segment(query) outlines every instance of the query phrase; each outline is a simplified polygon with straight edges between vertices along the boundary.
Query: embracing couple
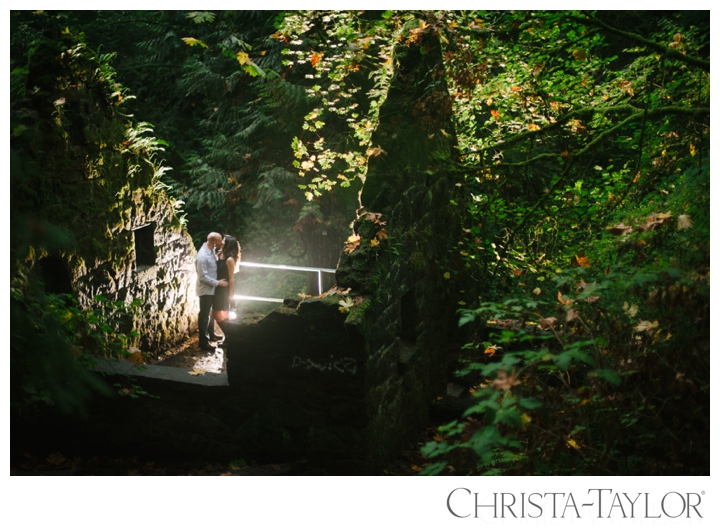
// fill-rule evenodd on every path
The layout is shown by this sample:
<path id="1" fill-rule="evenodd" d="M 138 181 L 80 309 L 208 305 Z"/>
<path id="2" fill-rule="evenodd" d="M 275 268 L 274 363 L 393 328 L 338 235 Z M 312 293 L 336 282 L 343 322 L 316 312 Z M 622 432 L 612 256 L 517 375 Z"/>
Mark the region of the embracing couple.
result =
<path id="1" fill-rule="evenodd" d="M 207 236 L 207 240 L 199 250 L 196 259 L 197 281 L 197 292 L 200 306 L 198 322 L 200 349 L 214 351 L 216 347 L 209 345 L 211 341 L 217 342 L 221 338 L 215 335 L 215 321 L 227 320 L 230 307 L 234 307 L 234 276 L 236 263 L 240 260 L 241 252 L 240 246 L 234 237 L 227 235 L 223 238 L 219 233 L 212 232 Z"/>

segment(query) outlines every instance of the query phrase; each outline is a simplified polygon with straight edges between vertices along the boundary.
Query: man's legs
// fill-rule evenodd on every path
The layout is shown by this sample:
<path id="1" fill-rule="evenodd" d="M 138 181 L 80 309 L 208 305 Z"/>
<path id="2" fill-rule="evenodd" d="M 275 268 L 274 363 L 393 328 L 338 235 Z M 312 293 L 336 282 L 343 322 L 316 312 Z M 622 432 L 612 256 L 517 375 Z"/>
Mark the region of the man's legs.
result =
<path id="1" fill-rule="evenodd" d="M 200 308 L 198 320 L 199 344 L 201 348 L 206 347 L 210 347 L 209 342 L 209 336 L 208 329 L 210 321 L 210 314 L 212 307 L 214 295 L 206 295 L 204 296 L 199 296 L 199 300 Z"/>

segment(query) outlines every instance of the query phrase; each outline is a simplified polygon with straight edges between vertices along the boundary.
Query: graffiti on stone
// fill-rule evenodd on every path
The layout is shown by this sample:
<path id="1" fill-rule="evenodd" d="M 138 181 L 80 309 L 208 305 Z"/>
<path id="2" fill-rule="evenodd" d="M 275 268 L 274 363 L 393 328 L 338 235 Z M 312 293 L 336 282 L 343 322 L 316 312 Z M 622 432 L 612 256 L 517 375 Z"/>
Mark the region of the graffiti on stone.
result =
<path id="1" fill-rule="evenodd" d="M 303 368 L 307 370 L 314 370 L 322 372 L 334 372 L 356 374 L 357 370 L 356 359 L 349 357 L 347 357 L 336 360 L 331 356 L 329 360 L 316 361 L 309 358 L 301 358 L 295 355 L 292 362 L 292 368 Z"/>

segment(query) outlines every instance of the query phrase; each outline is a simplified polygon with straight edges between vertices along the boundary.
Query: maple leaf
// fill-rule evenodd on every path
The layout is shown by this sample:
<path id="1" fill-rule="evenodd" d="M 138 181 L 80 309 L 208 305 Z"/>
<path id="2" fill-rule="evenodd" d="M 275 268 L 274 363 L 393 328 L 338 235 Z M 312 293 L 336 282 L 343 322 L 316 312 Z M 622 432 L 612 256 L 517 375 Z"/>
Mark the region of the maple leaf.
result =
<path id="1" fill-rule="evenodd" d="M 207 372 L 206 371 L 196 368 L 192 369 L 194 370 L 187 372 L 192 376 L 200 376 L 205 374 Z"/>
<path id="2" fill-rule="evenodd" d="M 491 356 L 493 356 L 497 351 L 498 347 L 495 345 L 491 345 L 487 347 L 486 347 L 484 351 L 484 354 Z"/>
<path id="3" fill-rule="evenodd" d="M 536 295 L 540 295 L 542 291 L 541 290 L 539 287 L 537 287 L 531 292 Z"/>
<path id="4" fill-rule="evenodd" d="M 384 221 L 380 220 L 383 215 L 382 213 L 368 212 L 363 215 L 367 218 L 366 219 L 379 225 L 385 225 L 388 224 Z"/>
<path id="5" fill-rule="evenodd" d="M 637 314 L 638 310 L 638 308 L 637 304 L 628 305 L 628 303 L 624 302 L 623 306 L 623 310 L 625 314 L 629 317 L 633 317 Z"/>
<path id="6" fill-rule="evenodd" d="M 646 320 L 644 320 L 634 327 L 635 330 L 639 332 L 647 331 L 649 335 L 652 334 L 652 330 L 658 327 L 659 325 L 658 321 L 651 322 Z"/>
<path id="7" fill-rule="evenodd" d="M 362 238 L 358 235 L 354 234 L 349 237 L 345 243 L 345 250 L 344 248 L 345 253 L 350 253 L 356 249 L 360 244 Z"/>
<path id="8" fill-rule="evenodd" d="M 578 266 L 583 267 L 589 267 L 591 264 L 586 256 L 579 256 L 577 255 L 575 256 Z"/>
<path id="9" fill-rule="evenodd" d="M 379 240 L 383 240 L 388 238 L 388 234 L 386 228 L 381 228 L 376 234 L 376 238 Z"/>
<path id="10" fill-rule="evenodd" d="M 689 215 L 685 214 L 678 215 L 677 224 L 677 230 L 689 229 L 693 227 L 693 223 Z"/>
<path id="11" fill-rule="evenodd" d="M 447 280 L 449 280 L 451 276 L 449 272 L 445 272 L 443 275 L 443 278 Z"/>
<path id="12" fill-rule="evenodd" d="M 540 126 L 537 125 L 533 123 L 531 123 L 527 125 L 527 129 L 530 131 L 535 131 L 540 130 Z"/>
<path id="13" fill-rule="evenodd" d="M 383 150 L 380 146 L 376 147 L 372 147 L 367 149 L 366 153 L 369 157 L 378 156 L 382 154 L 387 154 L 387 152 Z"/>
<path id="14" fill-rule="evenodd" d="M 311 59 L 311 66 L 316 67 L 323 55 L 323 53 L 320 53 L 316 52 L 312 54 Z"/>
<path id="15" fill-rule="evenodd" d="M 516 369 L 513 369 L 512 375 L 508 376 L 507 372 L 503 367 L 498 373 L 498 378 L 492 381 L 490 385 L 495 389 L 499 389 L 504 391 L 508 391 L 513 387 L 519 385 L 518 374 Z"/>
<path id="16" fill-rule="evenodd" d="M 491 114 L 497 122 L 500 118 L 500 111 L 494 109 L 490 111 Z"/>
<path id="17" fill-rule="evenodd" d="M 346 299 L 340 301 L 339 306 L 340 304 L 339 311 L 344 313 L 345 312 L 349 311 L 350 308 L 354 306 L 354 301 L 350 298 L 344 298 Z"/>
<path id="18" fill-rule="evenodd" d="M 380 243 L 378 239 L 376 238 L 372 238 L 374 239 L 371 239 L 370 243 L 372 247 L 376 247 L 379 246 Z"/>
<path id="19" fill-rule="evenodd" d="M 239 64 L 243 65 L 247 64 L 251 62 L 248 54 L 244 52 L 238 52 L 236 55 L 237 61 L 238 59 Z"/>

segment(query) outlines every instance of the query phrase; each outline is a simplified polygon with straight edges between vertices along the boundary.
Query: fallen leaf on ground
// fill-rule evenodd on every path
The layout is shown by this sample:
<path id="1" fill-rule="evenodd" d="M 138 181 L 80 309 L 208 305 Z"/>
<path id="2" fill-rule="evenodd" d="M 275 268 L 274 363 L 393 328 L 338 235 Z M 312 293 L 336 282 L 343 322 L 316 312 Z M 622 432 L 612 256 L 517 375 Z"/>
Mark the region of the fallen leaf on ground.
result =
<path id="1" fill-rule="evenodd" d="M 192 376 L 198 376 L 203 375 L 207 372 L 206 371 L 199 369 L 195 368 L 187 373 L 191 375 Z"/>

